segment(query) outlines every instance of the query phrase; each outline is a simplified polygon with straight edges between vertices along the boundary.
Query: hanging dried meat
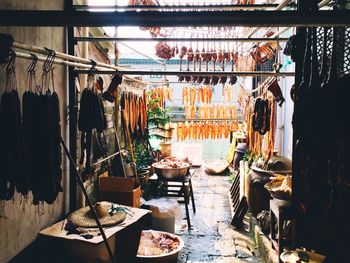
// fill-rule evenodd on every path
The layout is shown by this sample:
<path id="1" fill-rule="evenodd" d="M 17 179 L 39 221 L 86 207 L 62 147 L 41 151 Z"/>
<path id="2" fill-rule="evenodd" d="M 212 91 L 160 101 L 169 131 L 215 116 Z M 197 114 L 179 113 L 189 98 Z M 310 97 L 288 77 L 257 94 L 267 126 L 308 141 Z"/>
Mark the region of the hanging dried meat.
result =
<path id="1" fill-rule="evenodd" d="M 212 140 L 225 138 L 228 139 L 231 132 L 235 132 L 239 130 L 239 126 L 238 122 L 228 121 L 221 122 L 207 121 L 194 122 L 194 121 L 189 122 L 181 122 L 177 123 L 176 128 L 176 133 L 177 141 L 192 140 L 203 140 L 212 139 Z"/>
<path id="2" fill-rule="evenodd" d="M 279 42 L 272 41 L 268 41 L 263 44 L 257 45 L 252 49 L 251 54 L 257 64 L 262 64 L 268 60 L 272 60 L 276 55 L 277 53 L 281 48 L 278 43 Z"/>
<path id="3" fill-rule="evenodd" d="M 189 102 L 189 91 L 188 87 L 184 87 L 182 90 L 182 103 L 183 105 L 187 105 Z"/>
<path id="4" fill-rule="evenodd" d="M 191 86 L 190 89 L 190 105 L 194 106 L 195 105 L 196 95 L 196 88 L 193 86 Z"/>
<path id="5" fill-rule="evenodd" d="M 172 58 L 174 53 L 172 49 L 168 44 L 164 42 L 161 42 L 157 44 L 155 48 L 156 50 L 156 56 L 158 56 L 160 58 L 165 59 L 167 60 Z"/>
<path id="6" fill-rule="evenodd" d="M 173 90 L 171 87 L 167 86 L 163 86 L 159 87 L 154 87 L 150 89 L 151 97 L 154 99 L 158 98 L 159 101 L 158 106 L 159 107 L 163 107 L 163 106 L 166 101 L 170 101 L 170 103 L 173 99 Z"/>
<path id="7" fill-rule="evenodd" d="M 263 135 L 268 131 L 270 130 L 270 116 L 271 110 L 269 107 L 269 101 L 266 99 L 256 98 L 254 109 L 252 121 L 253 123 L 253 129 Z"/>
<path id="8" fill-rule="evenodd" d="M 23 149 L 19 148 L 22 140 L 21 135 L 22 129 L 19 103 L 18 92 L 12 87 L 6 90 L 1 96 L 0 119 L 2 125 L 1 130 L 0 146 L 2 170 L 0 174 L 0 200 L 9 200 L 13 198 L 16 185 L 20 177 L 26 175 L 20 173 L 26 172 L 23 161 L 26 159 L 22 157 Z"/>
<path id="9" fill-rule="evenodd" d="M 224 85 L 223 88 L 223 98 L 225 103 L 227 103 L 231 101 L 232 99 L 233 101 L 233 87 L 230 85 Z"/>
<path id="10" fill-rule="evenodd" d="M 144 89 L 135 93 L 130 91 L 123 91 L 121 95 L 121 108 L 123 111 L 123 118 L 125 118 L 125 122 L 129 129 L 131 133 L 131 135 L 136 136 L 140 134 L 145 134 L 146 129 L 147 125 L 147 97 L 146 90 Z M 158 89 L 151 91 L 150 95 L 154 99 L 158 98 L 157 95 L 159 90 Z"/>

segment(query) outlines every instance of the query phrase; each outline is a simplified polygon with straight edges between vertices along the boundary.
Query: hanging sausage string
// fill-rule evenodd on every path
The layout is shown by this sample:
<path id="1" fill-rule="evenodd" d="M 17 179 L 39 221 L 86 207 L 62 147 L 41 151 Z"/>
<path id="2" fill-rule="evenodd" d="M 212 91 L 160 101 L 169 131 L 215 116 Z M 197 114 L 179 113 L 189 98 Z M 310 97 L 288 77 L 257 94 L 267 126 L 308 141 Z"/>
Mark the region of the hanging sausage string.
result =
<path id="1" fill-rule="evenodd" d="M 0 113 L 1 123 L 5 125 L 1 130 L 1 159 L 4 170 L 1 174 L 1 200 L 9 200 L 14 198 L 14 190 L 26 197 L 31 190 L 33 197 L 33 203 L 37 205 L 44 202 L 51 204 L 55 201 L 58 195 L 63 189 L 61 185 L 62 174 L 61 165 L 61 153 L 60 140 L 61 132 L 60 121 L 59 100 L 54 88 L 53 73 L 54 69 L 53 64 L 55 57 L 55 51 L 49 50 L 49 54 L 42 68 L 42 82 L 41 86 L 37 86 L 35 72 L 37 57 L 33 56 L 33 60 L 27 69 L 28 75 L 28 83 L 27 88 L 23 95 L 22 102 L 23 115 L 21 112 L 21 106 L 16 84 L 15 73 L 15 54 L 12 54 L 9 62 L 6 67 L 7 74 L 6 89 L 1 98 L 1 108 Z M 33 85 L 40 88 L 33 89 Z"/>

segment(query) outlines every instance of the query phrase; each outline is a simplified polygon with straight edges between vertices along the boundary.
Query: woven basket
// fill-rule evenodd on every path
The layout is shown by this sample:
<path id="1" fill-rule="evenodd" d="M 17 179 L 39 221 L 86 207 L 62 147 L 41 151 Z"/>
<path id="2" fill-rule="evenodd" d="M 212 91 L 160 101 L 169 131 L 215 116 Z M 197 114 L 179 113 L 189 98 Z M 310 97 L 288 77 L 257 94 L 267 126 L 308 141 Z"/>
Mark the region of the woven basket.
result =
<path id="1" fill-rule="evenodd" d="M 70 214 L 67 219 L 68 222 L 75 225 L 80 227 L 93 228 L 98 227 L 95 220 L 93 216 L 93 214 L 89 207 L 84 207 Z M 126 217 L 126 213 L 122 211 L 119 211 L 112 215 L 111 216 L 108 212 L 109 207 L 110 209 L 110 205 L 100 205 L 96 207 L 95 208 L 97 213 L 100 221 L 101 225 L 105 227 L 112 226 L 122 223 L 125 219 Z"/>

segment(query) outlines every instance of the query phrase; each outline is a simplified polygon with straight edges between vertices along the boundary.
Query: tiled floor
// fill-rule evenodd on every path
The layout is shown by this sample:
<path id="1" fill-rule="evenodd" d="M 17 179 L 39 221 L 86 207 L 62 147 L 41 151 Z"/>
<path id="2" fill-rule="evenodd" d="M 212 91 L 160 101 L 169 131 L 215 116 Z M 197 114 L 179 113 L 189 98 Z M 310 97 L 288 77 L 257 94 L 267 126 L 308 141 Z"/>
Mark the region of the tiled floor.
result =
<path id="1" fill-rule="evenodd" d="M 255 251 L 253 242 L 246 231 L 242 230 L 237 230 L 230 225 L 231 216 L 227 194 L 230 186 L 227 176 L 222 175 L 218 176 L 207 175 L 201 167 L 192 178 L 196 206 L 197 210 L 195 215 L 190 207 L 190 212 L 192 228 L 189 232 L 186 227 L 186 229 L 177 228 L 176 233 L 180 235 L 185 241 L 185 247 L 182 251 L 179 257 L 179 263 L 214 262 L 220 263 L 247 262 L 262 262 L 258 257 L 257 252 Z M 180 205 L 183 211 L 183 215 L 185 215 L 184 205 Z M 182 224 L 187 224 L 185 219 Z"/>

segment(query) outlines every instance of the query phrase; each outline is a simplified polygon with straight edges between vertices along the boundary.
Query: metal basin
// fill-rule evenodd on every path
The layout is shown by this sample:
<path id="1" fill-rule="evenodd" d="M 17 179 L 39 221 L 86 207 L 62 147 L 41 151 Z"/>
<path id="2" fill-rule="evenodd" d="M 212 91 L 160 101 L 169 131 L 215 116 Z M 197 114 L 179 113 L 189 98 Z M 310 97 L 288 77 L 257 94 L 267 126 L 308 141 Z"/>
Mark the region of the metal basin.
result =
<path id="1" fill-rule="evenodd" d="M 143 230 L 143 232 L 152 232 L 165 233 L 178 239 L 180 243 L 179 247 L 175 250 L 169 253 L 160 255 L 150 256 L 137 255 L 137 262 L 140 263 L 174 263 L 178 262 L 178 256 L 179 252 L 183 249 L 184 245 L 184 242 L 182 238 L 176 235 L 166 232 L 150 230 Z"/>
<path id="2" fill-rule="evenodd" d="M 154 164 L 152 164 L 152 166 L 155 170 L 155 174 L 156 173 L 158 177 L 168 179 L 172 179 L 184 177 L 187 173 L 190 166 L 188 163 L 184 164 L 184 166 L 180 168 L 158 168 L 156 163 Z"/>

